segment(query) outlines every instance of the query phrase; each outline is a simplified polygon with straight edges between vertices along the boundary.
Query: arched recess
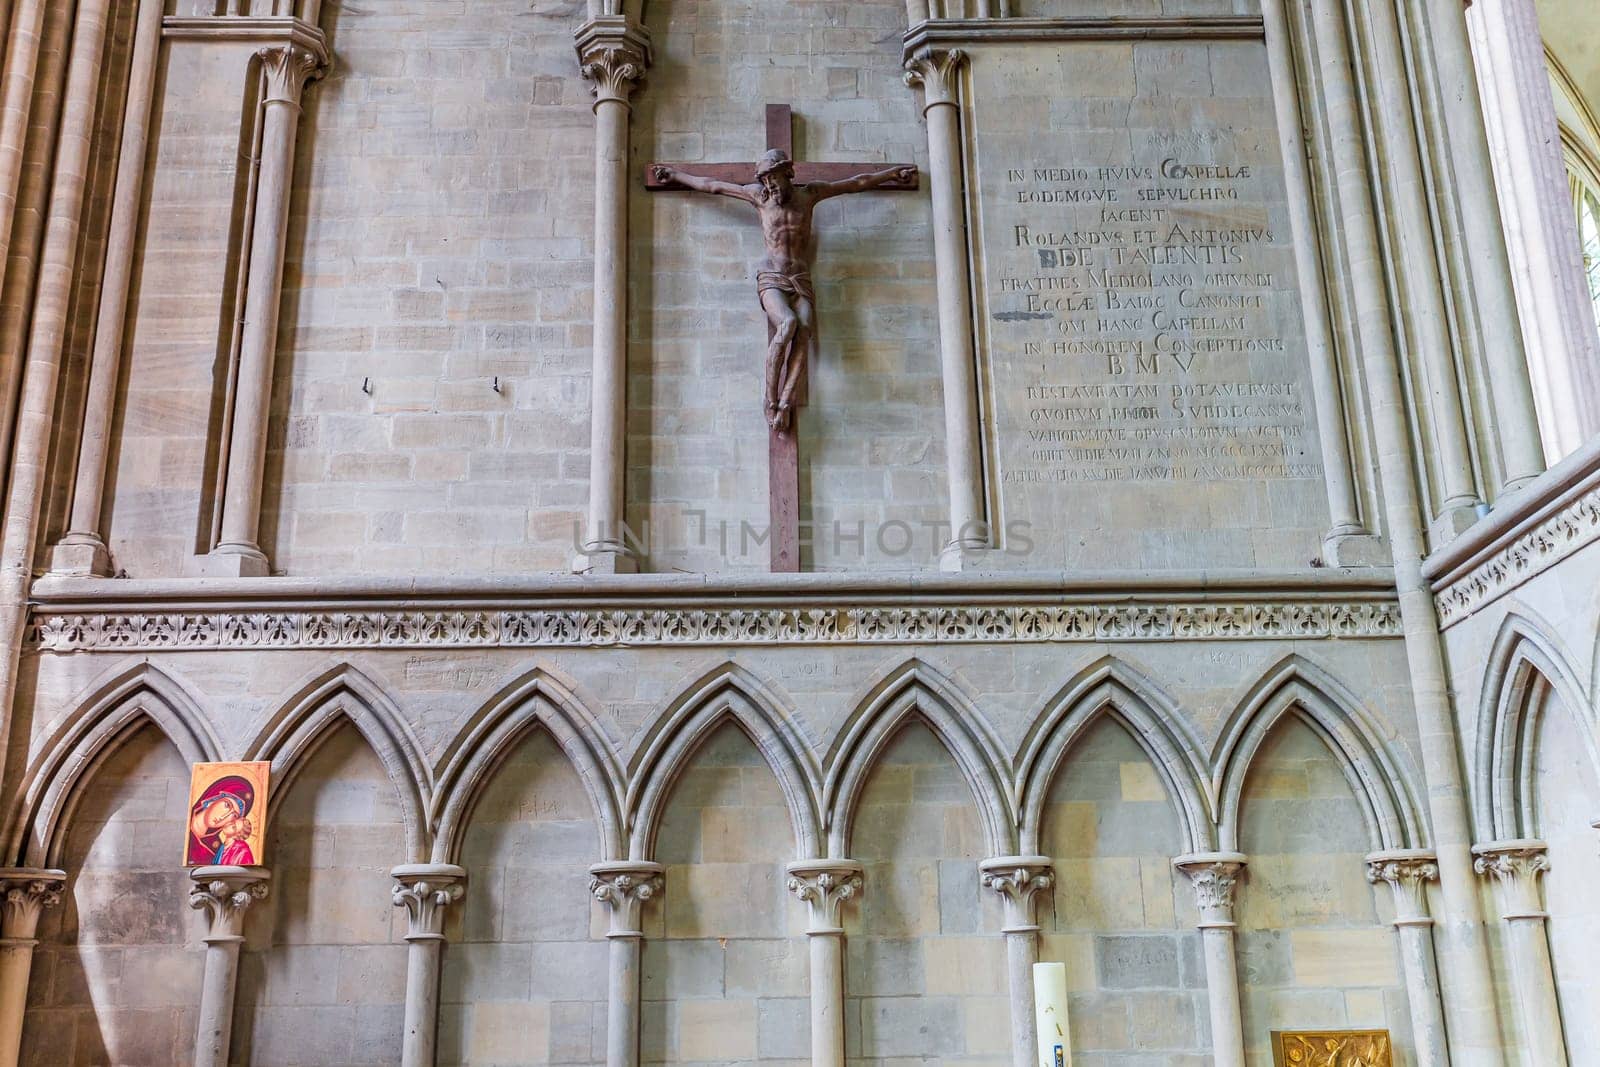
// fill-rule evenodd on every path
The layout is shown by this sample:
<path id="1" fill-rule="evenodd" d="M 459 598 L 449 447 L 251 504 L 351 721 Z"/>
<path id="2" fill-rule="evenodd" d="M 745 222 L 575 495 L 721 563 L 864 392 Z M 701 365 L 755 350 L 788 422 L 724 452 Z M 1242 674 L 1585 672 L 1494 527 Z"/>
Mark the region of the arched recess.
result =
<path id="1" fill-rule="evenodd" d="M 68 821 L 79 792 L 77 786 L 128 737 L 149 721 L 175 745 L 186 763 L 211 762 L 222 759 L 218 737 L 194 696 L 174 677 L 147 661 L 120 669 L 95 684 L 68 712 L 44 728 L 37 744 L 38 757 L 26 773 L 21 788 L 21 801 L 10 815 L 6 835 L 6 857 L 34 867 L 51 867 L 58 862 L 63 837 L 61 830 Z"/>
<path id="2" fill-rule="evenodd" d="M 762 683 L 738 664 L 726 663 L 701 676 L 671 703 L 639 748 L 631 770 L 624 804 L 630 830 L 629 857 L 640 860 L 652 859 L 664 805 L 677 778 L 699 747 L 723 721 L 732 720 L 750 738 L 776 776 L 790 812 L 798 858 L 816 857 L 821 843 L 818 796 L 819 775 L 812 749 L 796 723 Z"/>
<path id="3" fill-rule="evenodd" d="M 1215 793 L 1218 798 L 1219 847 L 1227 852 L 1237 850 L 1240 807 L 1244 783 L 1262 743 L 1284 715 L 1298 715 L 1334 754 L 1362 808 L 1373 849 L 1415 848 L 1427 845 L 1427 835 L 1409 770 L 1391 751 L 1374 716 L 1323 669 L 1293 653 L 1265 672 L 1228 718 L 1213 760 Z"/>
<path id="4" fill-rule="evenodd" d="M 395 788 L 405 828 L 408 861 L 421 862 L 428 858 L 426 817 L 432 792 L 432 775 L 413 731 L 382 687 L 356 667 L 343 662 L 319 672 L 298 687 L 261 728 L 247 750 L 246 760 L 271 761 L 273 777 L 268 819 L 309 757 L 337 724 L 348 719 L 377 755 Z"/>
<path id="5" fill-rule="evenodd" d="M 1102 716 L 1118 721 L 1146 753 L 1178 811 L 1188 852 L 1210 851 L 1215 845 L 1212 813 L 1215 797 L 1208 795 L 1207 765 L 1202 749 L 1173 702 L 1150 680 L 1114 656 L 1106 656 L 1085 668 L 1048 700 L 1023 744 L 1018 776 L 1021 786 L 1020 817 L 1020 849 L 1023 854 L 1035 854 L 1039 849 L 1044 805 L 1052 783 L 1066 755 Z"/>
<path id="6" fill-rule="evenodd" d="M 572 764 L 595 810 L 604 862 L 621 857 L 626 835 L 621 815 L 621 799 L 624 777 L 619 758 L 595 717 L 568 684 L 539 667 L 511 682 L 469 717 L 458 731 L 443 759 L 430 817 L 434 862 L 457 863 L 470 815 L 485 785 L 516 746 L 536 728 L 547 729 Z"/>
<path id="7" fill-rule="evenodd" d="M 991 856 L 1014 854 L 1017 846 L 1017 800 L 1009 776 L 1009 764 L 996 737 L 982 716 L 947 677 L 918 658 L 899 665 L 876 684 L 850 715 L 827 757 L 823 794 L 829 856 L 848 858 L 851 830 L 861 793 L 876 762 L 901 725 L 915 717 L 923 721 L 952 756 L 971 789 Z"/>
<path id="8" fill-rule="evenodd" d="M 1537 726 L 1552 693 L 1576 719 L 1598 781 L 1600 777 L 1600 761 L 1590 703 L 1563 644 L 1548 624 L 1518 608 L 1505 616 L 1491 648 L 1479 700 L 1473 771 L 1473 816 L 1479 841 L 1538 837 L 1532 776 Z"/>

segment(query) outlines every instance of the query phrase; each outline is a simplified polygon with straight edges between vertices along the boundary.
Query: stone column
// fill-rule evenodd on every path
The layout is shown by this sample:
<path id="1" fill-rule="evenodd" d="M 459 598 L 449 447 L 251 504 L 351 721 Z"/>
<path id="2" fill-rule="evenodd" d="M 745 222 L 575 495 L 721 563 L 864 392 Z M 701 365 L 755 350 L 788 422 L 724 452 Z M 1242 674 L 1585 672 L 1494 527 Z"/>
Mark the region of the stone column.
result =
<path id="1" fill-rule="evenodd" d="M 574 570 L 591 573 L 634 572 L 638 565 L 623 536 L 627 386 L 627 236 L 630 94 L 650 64 L 649 33 L 620 16 L 609 16 L 587 22 L 576 34 L 580 69 L 592 85 L 596 126 L 595 157 L 594 331 L 591 388 L 591 438 L 589 504 L 584 542 Z"/>
<path id="2" fill-rule="evenodd" d="M 1353 299 L 1348 316 L 1364 371 L 1387 537 L 1390 545 L 1419 735 L 1419 756 L 1426 780 L 1428 813 L 1441 872 L 1435 940 L 1441 967 L 1451 978 L 1444 991 L 1453 1055 L 1457 1067 L 1504 1067 L 1478 882 L 1472 871 L 1470 820 L 1460 763 L 1458 724 L 1445 664 L 1436 603 L 1420 566 L 1428 551 L 1412 431 L 1406 417 L 1408 399 L 1394 342 L 1384 254 L 1375 219 L 1367 167 L 1365 104 L 1357 91 L 1340 4 L 1286 5 L 1296 41 L 1315 45 L 1308 59 L 1319 75 L 1326 126 L 1324 175 L 1329 188 L 1337 192 L 1338 222 L 1345 243 L 1344 272 Z"/>
<path id="3" fill-rule="evenodd" d="M 1433 923 L 1426 898 L 1426 885 L 1440 876 L 1435 854 L 1428 850 L 1395 850 L 1367 856 L 1367 878 L 1372 884 L 1387 883 L 1393 891 L 1395 917 L 1393 921 L 1399 939 L 1418 1067 L 1449 1067 L 1450 1063 L 1439 977 L 1432 939 Z"/>
<path id="4" fill-rule="evenodd" d="M 860 864 L 846 860 L 817 860 L 791 864 L 787 869 L 789 890 L 808 905 L 808 929 L 811 1024 L 811 1060 L 814 1067 L 845 1067 L 843 929 L 840 922 L 840 909 L 844 902 L 858 897 L 864 884 Z"/>
<path id="5" fill-rule="evenodd" d="M 1032 975 L 1033 966 L 1038 960 L 1038 926 L 1036 920 L 1036 899 L 1039 893 L 1049 891 L 1055 883 L 1051 859 L 1041 856 L 994 857 L 979 864 L 981 885 L 1001 895 L 1004 911 L 1003 931 L 1007 948 L 1007 966 L 1012 1042 L 1013 1067 L 1034 1067 L 1037 1056 L 1037 1042 Z"/>
<path id="6" fill-rule="evenodd" d="M 1568 1063 L 1546 928 L 1547 914 L 1543 909 L 1538 877 L 1551 866 L 1544 841 L 1520 839 L 1495 842 L 1474 847 L 1474 867 L 1479 875 L 1492 875 L 1497 883 L 1501 914 L 1505 924 L 1505 950 L 1512 974 L 1512 986 L 1529 1063 L 1562 1067 Z"/>
<path id="7" fill-rule="evenodd" d="M 1190 879 L 1196 896 L 1206 975 L 1215 1067 L 1244 1067 L 1245 1062 L 1240 991 L 1237 974 L 1234 909 L 1235 889 L 1247 857 L 1234 851 L 1190 854 L 1176 858 L 1173 865 Z"/>
<path id="8" fill-rule="evenodd" d="M 1600 340 L 1592 326 L 1592 315 L 1543 42 L 1534 0 L 1478 0 L 1466 10 L 1496 184 L 1532 379 L 1545 415 L 1541 429 L 1547 456 L 1559 459 L 1579 446 L 1596 428 L 1595 396 L 1599 388 Z"/>
<path id="9" fill-rule="evenodd" d="M 643 934 L 641 919 L 643 906 L 660 895 L 663 890 L 663 866 L 642 860 L 599 864 L 591 867 L 590 889 L 593 896 L 608 907 L 610 921 L 607 936 L 610 946 L 607 1028 L 607 1067 L 638 1067 L 640 1046 L 640 959 Z"/>
<path id="10" fill-rule="evenodd" d="M 235 1005 L 238 966 L 245 914 L 252 903 L 267 896 L 270 871 L 260 867 L 204 866 L 191 869 L 190 876 L 195 883 L 190 893 L 190 907 L 204 910 L 208 921 L 204 970 L 194 1067 L 228 1067 Z"/>
<path id="11" fill-rule="evenodd" d="M 408 953 L 402 1067 L 433 1067 L 435 1060 L 445 914 L 449 905 L 460 900 L 464 894 L 466 873 L 462 867 L 448 864 L 414 864 L 392 868 L 394 906 L 406 909 Z"/>
<path id="12" fill-rule="evenodd" d="M 48 0 L 22 0 L 13 10 L 5 45 L 6 59 L 0 90 L 0 277 L 4 274 L 9 254 L 22 171 L 46 11 Z"/>
<path id="13" fill-rule="evenodd" d="M 326 50 L 297 42 L 263 48 L 258 52 L 264 77 L 259 165 L 232 421 L 226 460 L 220 528 L 217 544 L 200 566 L 204 574 L 219 576 L 265 576 L 270 568 L 258 542 L 263 477 L 296 141 L 306 81 L 327 67 Z"/>
<path id="14" fill-rule="evenodd" d="M 1262 13 L 1284 175 L 1288 191 L 1287 207 L 1294 240 L 1294 253 L 1310 363 L 1331 524 L 1323 539 L 1324 559 L 1333 566 L 1380 562 L 1381 549 L 1362 520 L 1357 483 L 1352 463 L 1342 379 L 1332 332 L 1332 317 L 1328 298 L 1329 286 L 1320 249 L 1321 236 L 1314 217 L 1315 195 L 1307 161 L 1306 126 L 1291 39 L 1282 0 L 1264 0 Z"/>
<path id="15" fill-rule="evenodd" d="M 1459 206 L 1456 241 L 1474 291 L 1461 297 L 1472 302 L 1482 334 L 1482 349 L 1494 424 L 1484 428 L 1499 447 L 1501 470 L 1495 498 L 1524 486 L 1544 471 L 1545 465 L 1511 267 L 1501 216 L 1502 199 L 1496 189 L 1494 164 L 1486 130 L 1486 111 L 1479 97 L 1472 46 L 1466 20 L 1467 4 L 1437 4 L 1406 0 L 1426 77 L 1426 63 L 1431 58 L 1438 79 L 1448 152 L 1453 156 L 1454 172 L 1444 176 Z M 1510 187 L 1504 194 L 1514 200 L 1526 190 Z M 1541 77 L 1538 89 L 1549 102 L 1550 90 Z M 1538 266 L 1550 271 L 1550 262 Z"/>
<path id="16" fill-rule="evenodd" d="M 960 70 L 967 57 L 961 49 L 921 49 L 905 62 L 905 83 L 922 86 L 929 147 L 929 182 L 933 206 L 933 226 L 952 539 L 942 552 L 941 565 L 944 570 L 961 570 L 975 562 L 970 554 L 991 548 L 991 533 L 986 525 L 971 286 L 968 264 L 969 246 L 964 202 L 959 88 Z"/>
<path id="17" fill-rule="evenodd" d="M 43 909 L 59 904 L 66 876 L 62 870 L 0 869 L 0 1067 L 15 1067 L 18 1062 L 32 960 L 37 941 L 37 925 Z"/>
<path id="18" fill-rule="evenodd" d="M 114 571 L 100 531 L 110 432 L 127 321 L 126 316 L 142 202 L 150 120 L 160 56 L 163 0 L 140 0 L 105 264 L 70 513 L 69 528 L 52 552 L 51 571 L 59 575 L 110 576 Z"/>

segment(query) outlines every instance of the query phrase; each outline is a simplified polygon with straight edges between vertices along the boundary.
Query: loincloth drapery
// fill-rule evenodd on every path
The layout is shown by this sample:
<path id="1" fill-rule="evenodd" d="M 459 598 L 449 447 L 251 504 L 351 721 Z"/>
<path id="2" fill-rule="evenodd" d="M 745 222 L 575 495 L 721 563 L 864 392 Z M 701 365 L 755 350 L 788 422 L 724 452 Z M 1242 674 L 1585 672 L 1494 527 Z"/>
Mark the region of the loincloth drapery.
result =
<path id="1" fill-rule="evenodd" d="M 808 301 L 814 301 L 811 277 L 808 271 L 789 273 L 774 271 L 760 271 L 757 275 L 758 297 L 764 295 L 767 291 L 774 290 L 790 294 Z"/>

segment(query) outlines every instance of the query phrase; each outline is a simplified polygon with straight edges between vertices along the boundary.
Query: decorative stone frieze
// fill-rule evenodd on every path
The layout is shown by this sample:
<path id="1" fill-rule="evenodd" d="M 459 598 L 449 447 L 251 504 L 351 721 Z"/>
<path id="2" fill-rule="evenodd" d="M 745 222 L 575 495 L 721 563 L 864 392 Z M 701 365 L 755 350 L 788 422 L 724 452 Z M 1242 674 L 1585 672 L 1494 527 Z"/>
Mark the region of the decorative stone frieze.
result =
<path id="1" fill-rule="evenodd" d="M 1053 889 L 1055 878 L 1052 861 L 1044 856 L 1008 856 L 988 859 L 980 863 L 980 880 L 983 887 L 1000 894 L 1004 909 L 1004 933 L 1037 932 L 1036 903 L 1038 895 Z"/>
<path id="2" fill-rule="evenodd" d="M 1503 919 L 1546 919 L 1540 893 L 1539 876 L 1550 869 L 1547 843 L 1538 840 L 1517 839 L 1473 847 L 1474 869 L 1480 875 L 1492 876 L 1499 887 Z"/>
<path id="3" fill-rule="evenodd" d="M 816 608 L 473 610 L 319 611 L 112 612 L 79 614 L 34 612 L 27 634 L 30 648 L 47 651 L 195 650 L 225 648 L 397 648 L 679 646 L 707 645 L 965 643 L 1075 643 L 1400 637 L 1398 606 L 1388 601 L 1235 602 L 1218 603 L 1092 603 L 1058 606 L 957 605 L 944 607 Z"/>
<path id="4" fill-rule="evenodd" d="M 421 864 L 396 867 L 390 872 L 396 882 L 393 888 L 394 907 L 406 909 L 409 926 L 406 941 L 442 940 L 445 915 L 449 906 L 461 900 L 465 891 L 466 871 L 461 867 L 445 864 Z"/>
<path id="5" fill-rule="evenodd" d="M 1234 915 L 1235 893 L 1238 881 L 1246 862 L 1246 857 L 1240 853 L 1219 852 L 1191 854 L 1174 859 L 1174 866 L 1190 879 L 1201 918 L 1199 929 L 1235 927 Z"/>
<path id="6" fill-rule="evenodd" d="M 789 891 L 809 907 L 808 933 L 837 933 L 842 931 L 840 920 L 841 906 L 847 901 L 858 898 L 863 888 L 862 865 L 848 860 L 819 860 L 792 864 L 787 867 Z"/>
<path id="7" fill-rule="evenodd" d="M 606 905 L 610 916 L 610 928 L 607 936 L 613 938 L 642 938 L 642 908 L 661 894 L 664 888 L 664 867 L 660 864 L 642 861 L 626 861 L 613 863 L 598 864 L 590 868 L 591 877 L 590 890 L 595 899 Z"/>
<path id="8" fill-rule="evenodd" d="M 190 907 L 205 912 L 208 922 L 208 932 L 204 939 L 208 943 L 227 940 L 237 941 L 242 938 L 244 917 L 251 904 L 267 897 L 269 888 L 270 872 L 263 868 L 228 866 L 195 867 L 189 874 L 195 883 L 190 892 Z"/>
<path id="9" fill-rule="evenodd" d="M 1394 926 L 1414 925 L 1431 926 L 1432 922 L 1426 896 L 1426 884 L 1439 879 L 1439 868 L 1435 854 L 1429 850 L 1397 850 L 1372 854 L 1367 857 L 1367 879 L 1371 884 L 1386 883 L 1393 889 L 1395 909 Z"/>
<path id="10" fill-rule="evenodd" d="M 1512 538 L 1470 569 L 1448 581 L 1435 595 L 1442 626 L 1447 627 L 1462 620 L 1484 605 L 1535 577 L 1600 537 L 1600 487 L 1578 496 Z"/>

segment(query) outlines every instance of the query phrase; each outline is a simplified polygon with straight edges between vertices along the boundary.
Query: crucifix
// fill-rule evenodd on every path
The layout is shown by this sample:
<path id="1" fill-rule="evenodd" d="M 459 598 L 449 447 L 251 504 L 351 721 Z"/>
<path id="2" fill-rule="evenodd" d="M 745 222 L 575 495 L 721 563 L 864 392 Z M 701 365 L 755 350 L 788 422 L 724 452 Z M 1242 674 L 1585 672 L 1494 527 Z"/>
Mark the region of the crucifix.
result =
<path id="1" fill-rule="evenodd" d="M 748 203 L 757 210 L 766 248 L 756 272 L 757 294 L 768 321 L 768 345 L 764 373 L 764 410 L 769 429 L 769 496 L 771 572 L 796 572 L 800 566 L 797 409 L 806 403 L 808 362 L 815 331 L 814 292 L 809 268 L 814 251 L 813 209 L 817 202 L 836 196 L 871 190 L 916 190 L 917 168 L 909 164 L 870 168 L 848 163 L 796 163 L 793 159 L 792 111 L 788 105 L 766 106 L 767 151 L 759 162 L 687 165 L 655 163 L 647 169 L 646 188 L 656 191 L 685 189 L 730 197 Z"/>

